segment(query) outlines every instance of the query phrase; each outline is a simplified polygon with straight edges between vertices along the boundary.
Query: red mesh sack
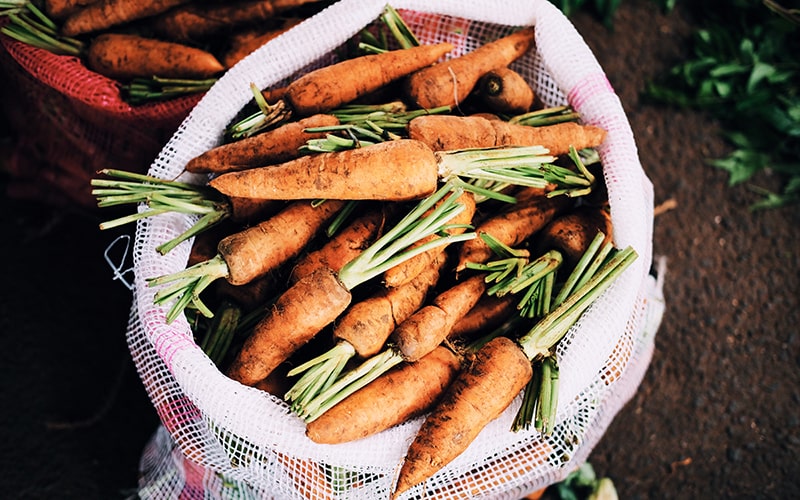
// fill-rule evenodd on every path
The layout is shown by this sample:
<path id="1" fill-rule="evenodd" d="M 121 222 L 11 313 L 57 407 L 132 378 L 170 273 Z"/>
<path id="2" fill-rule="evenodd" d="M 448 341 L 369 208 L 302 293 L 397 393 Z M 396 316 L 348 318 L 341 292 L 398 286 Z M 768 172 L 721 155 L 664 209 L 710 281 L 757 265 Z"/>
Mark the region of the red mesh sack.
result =
<path id="1" fill-rule="evenodd" d="M 11 137 L 3 152 L 4 168 L 8 176 L 7 195 L 11 198 L 36 200 L 50 204 L 94 208 L 97 202 L 91 195 L 90 181 L 101 168 L 113 168 L 144 173 L 165 143 L 203 94 L 197 94 L 133 107 L 122 99 L 118 83 L 88 69 L 78 57 L 54 54 L 2 35 L 0 39 L 0 56 L 2 103 Z"/>

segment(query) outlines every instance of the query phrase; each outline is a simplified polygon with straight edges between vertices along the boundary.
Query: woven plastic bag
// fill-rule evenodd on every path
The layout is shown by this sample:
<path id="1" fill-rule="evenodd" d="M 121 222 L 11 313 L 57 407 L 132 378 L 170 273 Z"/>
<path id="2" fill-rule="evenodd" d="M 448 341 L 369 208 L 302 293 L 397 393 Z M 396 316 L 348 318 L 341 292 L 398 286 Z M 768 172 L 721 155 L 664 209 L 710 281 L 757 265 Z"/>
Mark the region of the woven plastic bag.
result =
<path id="1" fill-rule="evenodd" d="M 461 0 L 431 2 L 398 0 L 392 3 L 422 42 L 451 41 L 459 54 L 526 24 L 536 26 L 536 48 L 512 66 L 532 83 L 546 106 L 570 103 L 586 122 L 608 130 L 607 140 L 599 149 L 610 201 L 615 241 L 620 248 L 631 244 L 640 257 L 587 311 L 559 344 L 560 394 L 557 422 L 553 435 L 544 438 L 534 430 L 515 432 L 508 430 L 522 398 L 518 397 L 505 413 L 487 426 L 465 452 L 424 484 L 411 489 L 403 498 L 518 498 L 561 480 L 585 460 L 617 412 L 633 396 L 648 366 L 664 306 L 660 282 L 650 275 L 653 213 L 652 185 L 641 168 L 633 135 L 619 101 L 599 65 L 571 23 L 547 0 L 492 2 Z M 305 426 L 280 398 L 226 378 L 195 343 L 189 325 L 182 316 L 169 325 L 165 323 L 166 306 L 155 306 L 146 279 L 184 269 L 190 248 L 188 242 L 162 257 L 154 247 L 186 230 L 194 220 L 175 213 L 139 221 L 134 246 L 134 297 L 127 338 L 138 371 L 163 425 L 158 430 L 141 457 L 141 498 L 388 498 L 404 455 L 422 420 L 418 418 L 357 442 L 335 445 L 316 445 L 304 435 Z M 385 1 L 341 0 L 250 55 L 229 71 L 201 100 L 156 158 L 149 173 L 164 178 L 178 177 L 187 161 L 221 142 L 224 128 L 250 99 L 249 82 L 265 88 L 285 83 L 293 76 L 333 60 L 336 49 L 381 15 Z M 183 180 L 202 182 L 204 178 L 183 174 Z"/>
<path id="2" fill-rule="evenodd" d="M 88 69 L 78 57 L 61 55 L 0 35 L 0 68 L 2 72 L 0 99 L 8 124 L 14 135 L 14 142 L 3 161 L 10 178 L 8 195 L 14 198 L 32 200 L 51 204 L 95 208 L 96 200 L 91 194 L 90 182 L 100 168 L 113 168 L 144 173 L 165 143 L 199 100 L 200 93 L 163 101 L 133 106 L 123 100 L 118 82 Z"/>

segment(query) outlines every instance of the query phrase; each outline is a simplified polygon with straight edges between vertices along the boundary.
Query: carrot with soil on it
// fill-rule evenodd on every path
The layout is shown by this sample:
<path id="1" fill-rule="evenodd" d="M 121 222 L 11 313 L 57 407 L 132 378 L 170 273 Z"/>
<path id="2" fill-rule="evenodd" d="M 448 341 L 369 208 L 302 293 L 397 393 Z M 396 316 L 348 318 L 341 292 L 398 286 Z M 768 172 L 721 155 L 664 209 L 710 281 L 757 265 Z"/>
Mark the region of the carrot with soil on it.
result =
<path id="1" fill-rule="evenodd" d="M 318 114 L 305 118 L 284 124 L 276 128 L 241 140 L 220 145 L 209 150 L 190 160 L 185 167 L 187 171 L 195 173 L 213 173 L 217 174 L 250 168 L 282 163 L 301 156 L 300 148 L 312 139 L 324 137 L 326 132 L 307 132 L 308 128 L 324 127 L 336 125 L 340 122 L 335 116 L 326 114 Z"/>
<path id="2" fill-rule="evenodd" d="M 409 137 L 424 142 L 437 151 L 457 150 L 469 148 L 484 148 L 502 146 L 543 146 L 549 155 L 558 156 L 569 153 L 571 145 L 577 150 L 598 147 L 604 140 L 608 132 L 599 127 L 580 124 L 570 121 L 542 126 L 530 126 L 498 120 L 491 120 L 478 116 L 436 115 L 424 115 L 416 118 L 409 123 Z"/>
<path id="3" fill-rule="evenodd" d="M 380 234 L 384 226 L 387 209 L 380 207 L 372 207 L 354 219 L 345 227 L 331 238 L 320 248 L 310 252 L 301 257 L 293 266 L 289 276 L 289 284 L 293 283 L 312 273 L 314 270 L 325 267 L 337 272 L 346 264 L 356 257 L 372 243 Z"/>
<path id="4" fill-rule="evenodd" d="M 519 115 L 528 112 L 533 106 L 535 95 L 531 86 L 520 74 L 508 67 L 501 67 L 488 72 L 478 81 L 477 94 L 481 101 L 492 111 L 508 115 Z"/>
<path id="5" fill-rule="evenodd" d="M 62 20 L 81 8 L 82 8 L 99 0 L 45 0 L 44 3 L 45 12 L 52 18 L 58 20 Z"/>
<path id="6" fill-rule="evenodd" d="M 538 234 L 535 245 L 539 248 L 550 248 L 559 250 L 564 256 L 568 267 L 574 266 L 586 251 L 596 234 L 600 232 L 606 235 L 606 241 L 611 241 L 612 228 L 610 214 L 606 208 L 599 207 L 582 206 L 557 217 L 545 226 Z"/>
<path id="7" fill-rule="evenodd" d="M 496 337 L 485 344 L 477 353 L 474 362 L 453 382 L 437 405 L 427 416 L 408 450 L 399 474 L 393 498 L 428 479 L 465 451 L 487 424 L 499 416 L 519 394 L 533 375 L 531 362 L 551 355 L 551 350 L 587 309 L 638 256 L 631 246 L 613 253 L 603 266 L 549 313 L 538 321 L 517 342 L 505 337 Z"/>
<path id="8" fill-rule="evenodd" d="M 150 286 L 170 285 L 156 292 L 154 303 L 160 304 L 175 300 L 167 315 L 166 321 L 170 324 L 190 303 L 208 317 L 214 315 L 203 303 L 200 297 L 201 292 L 217 279 L 223 278 L 235 285 L 245 284 L 269 273 L 299 254 L 302 250 L 321 229 L 325 222 L 336 214 L 343 206 L 343 201 L 329 200 L 318 205 L 308 201 L 299 201 L 289 204 L 282 210 L 261 223 L 223 238 L 218 244 L 217 255 L 213 258 L 172 274 L 146 279 Z"/>
<path id="9" fill-rule="evenodd" d="M 257 325 L 227 372 L 229 377 L 247 385 L 254 385 L 266 377 L 279 365 L 289 358 L 295 350 L 309 341 L 325 326 L 334 321 L 350 305 L 351 289 L 380 275 L 386 268 L 429 248 L 425 246 L 406 251 L 410 245 L 431 233 L 436 232 L 465 208 L 456 201 L 461 191 L 446 184 L 433 195 L 423 200 L 398 223 L 336 273 L 329 269 L 321 269 L 295 283 L 281 295 L 265 317 Z M 445 197 L 449 200 L 432 213 L 423 216 L 430 207 Z M 450 237 L 459 241 L 467 240 L 474 235 L 467 234 Z M 449 240 L 443 239 L 433 244 L 447 244 Z"/>
<path id="10" fill-rule="evenodd" d="M 333 330 L 334 346 L 326 352 L 300 365 L 289 371 L 289 376 L 302 375 L 285 395 L 292 408 L 298 410 L 306 405 L 317 395 L 325 390 L 337 379 L 347 363 L 355 356 L 365 359 L 378 353 L 383 347 L 394 329 L 422 306 L 430 291 L 438 282 L 442 270 L 447 260 L 443 251 L 432 264 L 407 284 L 394 288 L 382 288 L 376 293 L 352 305 L 337 322 Z"/>
<path id="11" fill-rule="evenodd" d="M 98 0 L 78 10 L 66 18 L 63 23 L 61 29 L 62 34 L 66 36 L 75 36 L 103 31 L 109 28 L 162 13 L 172 8 L 189 2 L 191 0 Z"/>
<path id="12" fill-rule="evenodd" d="M 226 68 L 230 68 L 260 47 L 287 31 L 301 22 L 303 18 L 288 18 L 283 21 L 280 26 L 267 30 L 254 28 L 254 29 L 238 31 L 231 34 L 228 38 L 228 46 L 224 53 L 221 57 L 221 61 Z"/>
<path id="13" fill-rule="evenodd" d="M 491 70 L 508 65 L 526 53 L 533 44 L 535 30 L 531 27 L 526 27 L 501 38 L 485 44 L 465 54 L 414 72 L 405 81 L 405 92 L 416 106 L 427 109 L 442 106 L 456 106 L 472 92 L 481 77 Z"/>
<path id="14" fill-rule="evenodd" d="M 117 33 L 104 33 L 93 38 L 87 48 L 85 56 L 88 68 L 112 79 L 123 81 L 138 77 L 150 77 L 198 79 L 210 78 L 222 72 L 224 68 L 214 55 L 204 50 L 177 43 L 142 37 L 138 35 Z"/>
<path id="15" fill-rule="evenodd" d="M 232 31 L 248 25 L 262 24 L 273 19 L 278 15 L 286 11 L 319 0 L 241 0 L 232 2 L 216 3 L 199 3 L 193 2 L 170 10 L 152 18 L 148 25 L 159 37 L 182 42 L 197 42 L 205 40 L 224 31 Z"/>

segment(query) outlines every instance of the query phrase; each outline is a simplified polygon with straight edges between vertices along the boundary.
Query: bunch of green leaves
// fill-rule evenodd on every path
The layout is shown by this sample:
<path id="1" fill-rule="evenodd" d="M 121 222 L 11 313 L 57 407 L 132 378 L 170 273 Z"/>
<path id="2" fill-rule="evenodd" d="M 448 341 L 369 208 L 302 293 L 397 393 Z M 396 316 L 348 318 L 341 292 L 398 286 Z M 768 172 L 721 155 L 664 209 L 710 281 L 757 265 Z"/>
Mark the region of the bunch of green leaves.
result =
<path id="1" fill-rule="evenodd" d="M 800 49 L 800 10 L 785 8 L 771 0 L 735 0 L 727 9 L 714 9 L 704 1 L 694 5 L 702 29 L 698 30 L 694 39 L 692 57 L 674 67 L 657 81 L 648 85 L 647 94 L 655 100 L 676 106 L 705 111 L 720 122 L 724 136 L 735 149 L 725 158 L 708 160 L 710 164 L 729 172 L 729 184 L 734 185 L 750 180 L 756 173 L 769 169 L 785 178 L 781 192 L 775 193 L 759 187 L 753 188 L 763 196 L 751 209 L 774 208 L 800 202 Z"/>

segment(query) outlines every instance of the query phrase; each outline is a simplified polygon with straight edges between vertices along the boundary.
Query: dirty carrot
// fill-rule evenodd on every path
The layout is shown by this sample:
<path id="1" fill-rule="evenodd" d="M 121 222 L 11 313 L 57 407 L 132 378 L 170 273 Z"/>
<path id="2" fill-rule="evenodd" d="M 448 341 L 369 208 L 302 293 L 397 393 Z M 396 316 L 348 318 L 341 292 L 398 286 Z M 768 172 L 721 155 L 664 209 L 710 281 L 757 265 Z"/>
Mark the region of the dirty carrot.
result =
<path id="1" fill-rule="evenodd" d="M 245 284 L 268 273 L 299 254 L 308 243 L 321 229 L 324 223 L 343 206 L 343 202 L 330 200 L 317 205 L 307 201 L 296 201 L 261 223 L 223 238 L 217 246 L 217 255 L 213 258 L 172 274 L 147 279 L 150 286 L 171 285 L 156 292 L 155 303 L 160 304 L 176 299 L 167 316 L 167 322 L 171 322 L 190 303 L 197 307 L 204 315 L 212 316 L 198 295 L 216 279 L 224 278 L 233 285 Z"/>
<path id="2" fill-rule="evenodd" d="M 528 27 L 494 41 L 484 44 L 472 51 L 462 55 L 414 72 L 405 81 L 405 91 L 412 102 L 418 106 L 426 109 L 449 105 L 456 106 L 472 92 L 480 78 L 490 70 L 506 66 L 526 53 L 532 45 L 534 37 L 534 28 Z"/>
<path id="3" fill-rule="evenodd" d="M 502 243 L 510 247 L 515 247 L 529 238 L 542 228 L 558 214 L 569 206 L 569 201 L 563 197 L 547 197 L 544 190 L 537 188 L 526 188 L 516 196 L 516 203 L 490 216 L 477 225 L 476 230 L 478 234 L 486 233 Z M 465 242 L 460 248 L 456 270 L 460 271 L 466 268 L 468 262 L 477 263 L 486 262 L 493 254 L 492 250 L 482 238 L 475 238 L 469 242 Z"/>
<path id="4" fill-rule="evenodd" d="M 610 214 L 607 208 L 586 206 L 581 206 L 569 212 L 560 215 L 546 225 L 537 236 L 535 245 L 539 248 L 549 248 L 558 250 L 563 254 L 568 267 L 574 266 L 586 251 L 596 234 L 600 232 L 606 235 L 606 240 L 611 241 L 612 228 Z"/>
<path id="5" fill-rule="evenodd" d="M 323 327 L 331 323 L 349 306 L 351 289 L 379 275 L 387 268 L 428 248 L 422 247 L 407 251 L 408 246 L 436 231 L 449 220 L 458 214 L 464 208 L 456 201 L 461 191 L 450 186 L 442 186 L 435 194 L 423 200 L 398 223 L 336 273 L 329 269 L 321 269 L 295 283 L 281 296 L 263 319 L 258 323 L 228 371 L 229 377 L 244 384 L 253 385 L 268 376 L 275 368 L 292 355 L 295 350 L 315 336 Z M 328 299 L 321 289 L 322 283 L 309 285 L 309 281 L 320 280 L 323 276 L 326 287 L 339 289 L 326 292 L 335 295 Z M 432 213 L 427 213 L 429 207 L 446 197 L 448 201 Z M 460 235 L 452 237 L 460 240 L 467 239 L 473 235 Z M 450 243 L 446 239 L 440 243 Z"/>
<path id="6" fill-rule="evenodd" d="M 179 5 L 186 3 L 191 0 L 98 0 L 78 10 L 66 18 L 61 29 L 62 33 L 66 36 L 75 36 L 97 32 L 126 23 L 159 14 Z"/>
<path id="7" fill-rule="evenodd" d="M 98 0 L 45 0 L 44 5 L 45 11 L 52 19 L 60 20 L 65 18 L 79 9 L 97 1 Z"/>
<path id="8" fill-rule="evenodd" d="M 234 30 L 242 26 L 263 23 L 272 19 L 277 15 L 287 10 L 317 1 L 313 0 L 245 0 L 241 1 L 219 3 L 195 2 L 172 9 L 153 18 L 148 25 L 157 34 L 163 38 L 184 42 L 198 42 L 226 30 Z"/>
<path id="9" fill-rule="evenodd" d="M 476 355 L 476 360 L 455 379 L 423 423 L 409 449 L 401 468 L 392 498 L 430 477 L 464 451 L 486 425 L 500 415 L 525 386 L 532 375 L 531 362 L 512 339 L 500 336 L 489 341 Z"/>
<path id="10" fill-rule="evenodd" d="M 508 67 L 501 67 L 488 72 L 478 81 L 477 94 L 480 99 L 492 111 L 508 115 L 520 115 L 529 111 L 534 103 L 535 94 L 529 83 L 518 73 Z"/>
<path id="11" fill-rule="evenodd" d="M 408 140 L 399 140 L 379 143 L 360 148 L 305 156 L 276 165 L 226 173 L 211 180 L 208 185 L 228 196 L 282 199 L 340 199 L 387 200 L 396 201 L 420 199 L 433 193 L 437 189 L 438 178 L 436 157 L 428 147 L 416 141 Z"/>
<path id="12" fill-rule="evenodd" d="M 288 18 L 278 27 L 266 30 L 254 28 L 254 29 L 238 31 L 229 37 L 227 49 L 221 57 L 221 61 L 226 68 L 230 68 L 251 53 L 273 39 L 282 34 L 301 22 L 303 18 Z"/>
<path id="13" fill-rule="evenodd" d="M 460 368 L 460 358 L 446 347 L 440 346 L 415 363 L 408 363 L 391 370 L 331 408 L 316 419 L 307 423 L 306 434 L 312 441 L 325 444 L 337 444 L 356 440 L 372 435 L 420 415 L 429 409 L 452 381 Z"/>
<path id="14" fill-rule="evenodd" d="M 478 116 L 436 115 L 425 115 L 414 118 L 409 124 L 408 131 L 409 137 L 424 142 L 436 151 L 503 146 L 543 146 L 553 157 L 569 153 L 571 146 L 578 150 L 597 147 L 603 142 L 607 134 L 605 130 L 595 126 L 568 122 L 536 127 L 506 122 L 502 120 L 491 120 Z"/>
<path id="15" fill-rule="evenodd" d="M 304 116 L 329 111 L 378 89 L 415 71 L 430 65 L 453 49 L 452 43 L 438 43 L 388 51 L 377 54 L 370 54 L 349 59 L 315 70 L 300 77 L 289 84 L 284 97 L 296 114 Z"/>
<path id="16" fill-rule="evenodd" d="M 258 167 L 285 162 L 300 156 L 300 148 L 311 139 L 325 137 L 325 132 L 306 132 L 307 128 L 322 127 L 335 125 L 340 122 L 335 116 L 324 114 L 317 114 L 300 120 L 286 123 L 276 128 L 241 140 L 220 145 L 209 150 L 190 160 L 186 166 L 186 171 L 198 173 L 222 173 L 254 167 Z"/>
<path id="17" fill-rule="evenodd" d="M 137 35 L 116 33 L 106 33 L 94 37 L 87 48 L 86 55 L 87 67 L 110 78 L 123 81 L 138 77 L 146 77 L 157 76 L 165 78 L 209 78 L 222 72 L 224 68 L 214 55 L 204 50 L 177 43 L 142 37 Z"/>
<path id="18" fill-rule="evenodd" d="M 477 333 L 495 328 L 504 322 L 508 317 L 512 315 L 515 309 L 515 296 L 508 294 L 502 296 L 490 295 L 485 295 L 481 297 L 474 307 L 454 325 L 448 337 L 457 338 L 472 336 Z"/>
<path id="19" fill-rule="evenodd" d="M 322 247 L 303 255 L 292 268 L 289 278 L 290 283 L 296 282 L 303 277 L 308 275 L 318 268 L 325 267 L 337 272 L 348 262 L 352 260 L 372 243 L 379 235 L 383 227 L 386 215 L 382 207 L 374 207 L 356 218 L 329 240 Z"/>

